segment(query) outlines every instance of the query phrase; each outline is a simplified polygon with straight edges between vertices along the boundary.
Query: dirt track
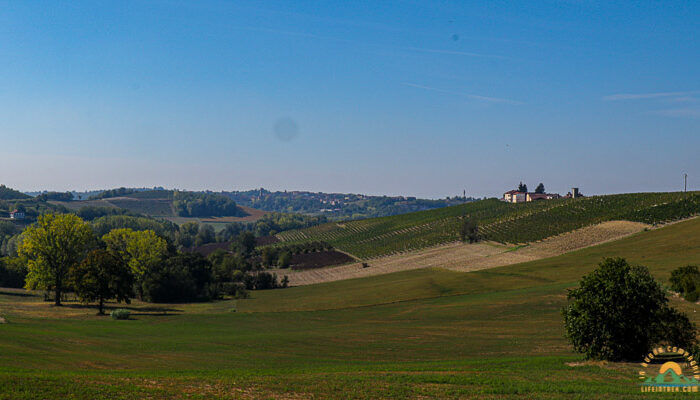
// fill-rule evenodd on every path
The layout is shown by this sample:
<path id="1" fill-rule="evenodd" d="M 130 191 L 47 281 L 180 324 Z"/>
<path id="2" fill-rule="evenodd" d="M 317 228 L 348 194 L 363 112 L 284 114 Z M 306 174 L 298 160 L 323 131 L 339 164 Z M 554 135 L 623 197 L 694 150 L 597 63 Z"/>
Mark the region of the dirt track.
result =
<path id="1" fill-rule="evenodd" d="M 438 267 L 461 271 L 471 271 L 535 260 L 554 256 L 579 249 L 622 238 L 651 227 L 645 224 L 625 221 L 610 221 L 546 239 L 521 248 L 490 243 L 467 244 L 453 243 L 408 253 L 389 256 L 371 260 L 368 268 L 363 268 L 360 262 L 341 266 L 303 271 L 276 271 L 280 274 L 288 275 L 291 285 L 296 286 L 376 275 L 406 270 L 433 267 Z"/>

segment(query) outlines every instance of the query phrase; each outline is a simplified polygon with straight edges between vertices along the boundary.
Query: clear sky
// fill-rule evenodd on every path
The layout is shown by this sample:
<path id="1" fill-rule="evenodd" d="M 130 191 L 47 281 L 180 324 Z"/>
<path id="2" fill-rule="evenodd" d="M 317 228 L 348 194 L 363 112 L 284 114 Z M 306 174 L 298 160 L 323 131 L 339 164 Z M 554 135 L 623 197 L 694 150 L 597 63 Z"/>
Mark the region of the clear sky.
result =
<path id="1" fill-rule="evenodd" d="M 696 1 L 305 1 L 71 1 L 0 1 L 0 183 L 23 190 L 95 189 L 122 186 L 160 186 L 185 189 L 236 190 L 254 188 L 414 195 L 426 197 L 453 195 L 494 196 L 512 188 L 522 179 L 532 188 L 542 181 L 549 191 L 564 192 L 577 185 L 584 194 L 680 190 L 687 171 L 689 188 L 700 190 L 700 2 Z"/>

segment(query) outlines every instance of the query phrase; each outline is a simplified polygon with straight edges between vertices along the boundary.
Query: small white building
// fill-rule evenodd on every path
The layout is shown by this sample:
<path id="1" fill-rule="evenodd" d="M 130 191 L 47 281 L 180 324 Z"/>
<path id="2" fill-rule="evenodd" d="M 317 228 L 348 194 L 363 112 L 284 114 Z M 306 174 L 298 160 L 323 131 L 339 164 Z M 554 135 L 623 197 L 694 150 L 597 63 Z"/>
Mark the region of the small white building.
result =
<path id="1" fill-rule="evenodd" d="M 24 219 L 25 217 L 25 213 L 17 210 L 14 210 L 9 213 L 10 217 L 10 219 L 19 220 Z"/>
<path id="2" fill-rule="evenodd" d="M 512 191 L 505 192 L 503 196 L 503 200 L 507 202 L 513 203 L 517 203 L 526 202 L 527 200 L 527 194 L 526 192 L 522 192 L 515 190 L 510 190 Z"/>

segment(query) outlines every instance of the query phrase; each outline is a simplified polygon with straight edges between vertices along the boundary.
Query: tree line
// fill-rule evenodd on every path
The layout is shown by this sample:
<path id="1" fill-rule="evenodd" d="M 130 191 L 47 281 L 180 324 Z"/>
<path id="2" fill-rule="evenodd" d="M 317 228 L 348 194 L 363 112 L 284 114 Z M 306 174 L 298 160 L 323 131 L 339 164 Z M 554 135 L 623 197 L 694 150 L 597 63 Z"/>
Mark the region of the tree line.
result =
<path id="1" fill-rule="evenodd" d="M 207 259 L 197 253 L 183 253 L 178 251 L 165 239 L 152 230 L 135 230 L 128 227 L 114 228 L 101 235 L 86 222 L 74 214 L 46 214 L 39 217 L 37 223 L 26 228 L 18 248 L 18 257 L 7 257 L 3 259 L 0 271 L 0 284 L 10 283 L 15 287 L 21 282 L 25 288 L 43 290 L 53 294 L 54 304 L 59 306 L 68 291 L 72 291 L 84 303 L 96 302 L 101 314 L 104 310 L 104 303 L 109 300 L 128 303 L 133 297 L 152 302 L 177 302 L 204 301 L 219 298 L 224 295 L 245 296 L 246 290 L 274 288 L 286 286 L 284 277 L 281 283 L 274 275 L 259 271 L 248 260 L 255 249 L 255 239 L 249 234 L 240 236 L 241 245 L 231 253 Z"/>
<path id="2" fill-rule="evenodd" d="M 222 195 L 210 193 L 199 193 L 175 191 L 172 196 L 172 200 L 173 208 L 178 216 L 187 217 L 233 216 L 244 216 L 245 214 L 237 205 L 234 201 Z"/>
<path id="3" fill-rule="evenodd" d="M 534 194 L 544 194 L 545 192 L 545 187 L 543 183 L 539 183 L 535 190 Z M 528 186 L 521 181 L 518 186 L 517 191 L 527 193 L 528 191 Z"/>

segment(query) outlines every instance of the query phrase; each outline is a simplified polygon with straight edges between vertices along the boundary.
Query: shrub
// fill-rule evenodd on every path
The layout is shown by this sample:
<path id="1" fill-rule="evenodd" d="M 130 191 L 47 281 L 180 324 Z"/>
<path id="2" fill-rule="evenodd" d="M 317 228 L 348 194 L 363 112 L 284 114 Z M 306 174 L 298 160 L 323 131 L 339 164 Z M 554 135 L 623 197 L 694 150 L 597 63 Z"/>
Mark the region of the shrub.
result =
<path id="1" fill-rule="evenodd" d="M 250 297 L 246 289 L 244 284 L 239 282 L 224 282 L 220 284 L 221 293 L 232 296 L 237 299 L 244 299 Z"/>
<path id="2" fill-rule="evenodd" d="M 698 302 L 696 301 L 700 300 L 700 290 L 697 289 L 691 292 L 687 293 L 684 294 L 685 301 L 686 300 L 690 302 Z"/>
<path id="3" fill-rule="evenodd" d="M 690 348 L 697 343 L 695 328 L 686 316 L 667 305 L 668 301 L 666 294 L 659 283 L 654 280 L 645 267 L 632 267 L 622 258 L 608 258 L 599 264 L 598 269 L 583 277 L 579 288 L 569 291 L 568 297 L 569 303 L 563 310 L 566 335 L 577 352 L 584 353 L 588 359 L 621 360 L 636 360 L 656 344 L 668 344 L 685 348 Z"/>
<path id="4" fill-rule="evenodd" d="M 681 296 L 688 301 L 695 302 L 700 298 L 700 272 L 697 266 L 685 266 L 672 271 L 671 276 L 669 280 L 671 284 L 671 289 L 681 294 Z"/>
<path id="5" fill-rule="evenodd" d="M 257 290 L 274 289 L 280 287 L 277 276 L 275 273 L 261 272 L 255 273 L 257 274 L 246 275 L 245 279 L 245 283 L 246 289 L 251 290 Z"/>
<path id="6" fill-rule="evenodd" d="M 130 311 L 126 309 L 114 309 L 110 314 L 111 318 L 115 320 L 125 320 L 129 319 L 130 315 Z"/>

